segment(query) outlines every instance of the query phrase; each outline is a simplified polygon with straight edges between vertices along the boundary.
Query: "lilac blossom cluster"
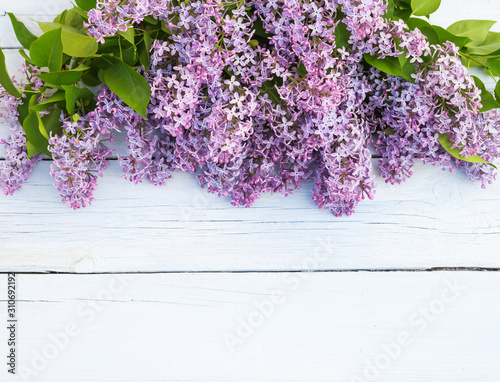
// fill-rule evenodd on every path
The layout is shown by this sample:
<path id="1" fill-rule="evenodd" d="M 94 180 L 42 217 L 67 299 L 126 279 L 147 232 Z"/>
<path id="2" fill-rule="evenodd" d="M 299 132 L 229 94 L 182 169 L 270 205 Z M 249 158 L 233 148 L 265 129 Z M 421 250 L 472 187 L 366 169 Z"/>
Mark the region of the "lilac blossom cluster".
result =
<path id="1" fill-rule="evenodd" d="M 148 18 L 159 19 L 170 38 L 154 41 L 150 49 L 150 70 L 138 69 L 151 86 L 151 99 L 145 119 L 104 86 L 98 93 L 96 109 L 76 121 L 63 116 L 63 134 L 51 137 L 49 149 L 54 157 L 51 173 L 65 202 L 75 209 L 90 203 L 97 180 L 107 165 L 106 158 L 110 152 L 105 143 L 115 132 L 125 131 L 129 154 L 118 157 L 126 178 L 135 183 L 145 180 L 163 186 L 175 171 L 195 173 L 201 186 L 218 195 L 230 197 L 235 206 L 251 206 L 263 192 L 289 194 L 308 181 L 314 181 L 312 199 L 320 209 L 327 208 L 336 216 L 352 214 L 360 200 L 374 197 L 375 190 L 372 145 L 379 156 L 381 174 L 389 183 L 400 183 L 412 175 L 411 169 L 417 160 L 450 169 L 461 168 L 474 180 L 487 184 L 495 178 L 496 172 L 492 166 L 458 160 L 443 148 L 437 138 L 446 133 L 464 158 L 479 155 L 490 163 L 500 157 L 500 115 L 498 111 L 481 112 L 480 92 L 459 57 L 457 47 L 451 43 L 431 46 L 418 29 L 410 30 L 404 22 L 383 18 L 387 6 L 385 0 L 260 0 L 175 2 L 168 0 L 98 0 L 96 8 L 89 12 L 89 32 L 101 41 L 130 27 L 142 31 L 142 22 Z M 380 58 L 405 56 L 415 70 L 411 80 L 389 75 L 363 64 L 365 54 Z M 22 130 L 18 128 L 18 136 L 11 136 L 12 158 L 22 158 Z M 26 177 L 4 176 L 4 191 L 12 190 Z M 336 33 L 341 26 L 351 34 L 345 44 L 341 44 Z M 28 169 L 28 163 L 3 165 L 8 169 L 21 168 L 26 175 Z"/>
<path id="2" fill-rule="evenodd" d="M 93 199 L 93 193 L 97 185 L 97 178 L 103 176 L 103 172 L 109 164 L 107 160 L 112 151 L 104 142 L 112 140 L 111 133 L 112 127 L 101 116 L 106 106 L 107 97 L 104 91 L 100 91 L 97 97 L 97 104 L 96 109 L 75 121 L 69 118 L 63 118 L 62 133 L 58 135 L 51 135 L 49 142 L 49 150 L 52 155 L 53 161 L 50 172 L 64 203 L 75 209 L 89 205 Z"/>
<path id="3" fill-rule="evenodd" d="M 21 100 L 0 90 L 0 97 L 3 97 L 5 111 L 0 113 L 0 117 L 8 121 L 10 125 L 10 136 L 6 139 L 1 139 L 0 142 L 4 147 L 5 151 L 5 159 L 0 162 L 0 186 L 5 195 L 11 195 L 21 188 L 22 183 L 28 180 L 29 175 L 35 166 L 42 158 L 42 154 L 38 154 L 28 159 L 28 154 L 26 146 L 26 137 L 23 128 L 19 122 L 17 108 Z"/>
<path id="4" fill-rule="evenodd" d="M 172 6 L 172 0 L 143 0 L 139 1 L 133 0 L 100 0 L 96 2 L 96 7 L 88 12 L 88 24 L 86 24 L 90 31 L 91 35 L 97 38 L 99 42 L 104 43 L 104 37 L 112 36 L 119 32 L 124 32 L 129 28 L 139 23 L 146 17 L 152 17 L 158 20 L 167 20 L 171 14 Z"/>
<path id="5" fill-rule="evenodd" d="M 144 74 L 151 86 L 151 101 L 146 122 L 116 97 L 111 97 L 114 112 L 108 114 L 109 121 L 119 129 L 122 125 L 127 131 L 130 155 L 119 158 L 129 179 L 138 183 L 144 176 L 156 184 L 163 184 L 173 171 L 196 172 L 201 185 L 219 196 L 230 196 L 234 205 L 249 206 L 264 192 L 280 192 L 286 195 L 299 187 L 304 181 L 315 180 L 313 198 L 320 208 L 328 208 L 337 215 L 352 213 L 356 204 L 366 196 L 372 198 L 374 191 L 373 172 L 369 147 L 374 129 L 363 116 L 369 86 L 361 64 L 352 60 L 346 63 L 335 49 L 335 29 L 338 4 L 332 3 L 318 8 L 317 3 L 285 2 L 251 2 L 235 8 L 230 15 L 221 3 L 208 1 L 180 4 L 171 41 L 155 41 L 151 50 L 151 69 Z M 265 33 L 271 37 L 267 43 L 255 45 L 253 25 L 260 20 Z M 253 15 L 244 8 L 250 5 L 255 9 Z M 305 67 L 306 75 L 298 74 L 300 66 Z"/>
<path id="6" fill-rule="evenodd" d="M 380 59 L 389 56 L 398 57 L 401 53 L 405 52 L 407 58 L 411 57 L 412 62 L 417 61 L 422 62 L 421 57 L 428 45 L 425 36 L 417 29 L 410 31 L 403 20 L 394 21 L 383 17 L 388 9 L 385 0 L 362 0 L 358 1 L 348 0 L 337 0 L 338 4 L 345 17 L 342 21 L 350 33 L 349 42 L 353 48 L 351 52 L 359 61 L 363 54 L 377 55 Z"/>
<path id="7" fill-rule="evenodd" d="M 400 78 L 386 76 L 372 69 L 373 93 L 369 100 L 374 110 L 378 111 L 376 121 L 379 126 L 385 126 L 386 130 L 380 130 L 375 145 L 376 150 L 383 158 L 378 162 L 382 175 L 390 183 L 400 183 L 412 175 L 411 169 L 416 160 L 440 166 L 444 169 L 454 170 L 456 166 L 464 170 L 472 180 L 481 181 L 483 188 L 495 178 L 496 172 L 495 168 L 486 164 L 472 163 L 457 159 L 444 151 L 438 140 L 440 134 L 448 134 L 454 143 L 453 148 L 459 148 L 461 156 L 465 158 L 478 155 L 487 161 L 492 162 L 500 156 L 500 121 L 498 109 L 482 113 L 480 92 L 466 68 L 462 65 L 458 56 L 458 48 L 450 42 L 426 49 L 425 55 L 431 58 L 429 62 L 421 64 L 413 84 Z"/>
<path id="8" fill-rule="evenodd" d="M 0 98 L 3 102 L 4 111 L 0 113 L 0 120 L 6 121 L 10 126 L 10 136 L 6 139 L 1 139 L 0 142 L 4 147 L 5 152 L 4 156 L 4 160 L 0 162 L 0 186 L 5 195 L 11 195 L 21 188 L 22 183 L 26 182 L 35 165 L 42 159 L 42 154 L 40 153 L 28 158 L 28 152 L 26 142 L 26 136 L 22 126 L 19 121 L 19 115 L 18 107 L 22 102 L 27 100 L 27 95 L 23 94 L 22 100 L 11 95 L 4 89 L 0 85 Z M 20 70 L 26 77 L 31 89 L 37 90 L 43 86 L 43 82 L 34 75 L 40 73 L 39 69 L 33 66 L 26 67 L 24 64 Z M 13 77 L 13 82 L 19 88 L 23 88 L 23 84 L 18 83 Z"/>

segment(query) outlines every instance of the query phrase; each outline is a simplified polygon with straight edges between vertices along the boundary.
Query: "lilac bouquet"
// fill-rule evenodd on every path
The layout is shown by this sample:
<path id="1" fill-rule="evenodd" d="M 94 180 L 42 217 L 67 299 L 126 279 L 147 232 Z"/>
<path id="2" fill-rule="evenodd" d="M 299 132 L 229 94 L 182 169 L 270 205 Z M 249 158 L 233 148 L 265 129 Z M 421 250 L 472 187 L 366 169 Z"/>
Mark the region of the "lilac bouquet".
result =
<path id="1" fill-rule="evenodd" d="M 7 157 L 0 165 L 0 184 L 5 194 L 14 193 L 44 155 L 52 158 L 51 174 L 65 204 L 76 209 L 92 202 L 92 195 L 113 151 L 108 147 L 119 132 L 125 132 L 129 153 L 118 158 L 127 179 L 138 184 L 145 179 L 156 185 L 165 185 L 175 171 L 195 173 L 202 187 L 220 196 L 229 196 L 235 206 L 250 206 L 263 192 L 290 194 L 305 182 L 314 181 L 312 198 L 320 209 L 327 208 L 336 216 L 351 215 L 361 200 L 375 197 L 374 163 L 387 183 L 401 183 L 412 175 L 413 164 L 418 160 L 453 171 L 457 167 L 484 186 L 494 180 L 497 171 L 493 163 L 500 155 L 500 85 L 494 97 L 479 79 L 470 75 L 467 66 L 482 66 L 494 77 L 500 72 L 499 34 L 489 31 L 494 22 L 471 20 L 456 23 L 446 30 L 418 18 L 436 11 L 440 0 L 247 0 L 229 1 L 211 0 L 187 1 L 163 0 L 79 0 L 76 7 L 66 11 L 51 23 L 39 23 L 44 34 L 35 37 L 14 15 L 9 14 L 19 40 L 26 49 L 25 82 L 16 84 L 4 73 L 0 75 L 1 93 L 13 133 L 4 143 Z"/>

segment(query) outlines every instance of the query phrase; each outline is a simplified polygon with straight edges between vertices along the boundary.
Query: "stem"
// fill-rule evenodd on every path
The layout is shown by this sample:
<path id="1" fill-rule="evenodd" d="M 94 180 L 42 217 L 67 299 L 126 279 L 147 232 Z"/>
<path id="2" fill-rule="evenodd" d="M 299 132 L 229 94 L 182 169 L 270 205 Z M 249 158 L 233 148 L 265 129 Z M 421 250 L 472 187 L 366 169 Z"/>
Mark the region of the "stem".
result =
<path id="1" fill-rule="evenodd" d="M 500 77 L 500 74 L 496 72 L 490 67 L 484 64 L 473 57 L 465 53 L 460 52 L 460 55 L 465 58 L 478 64 L 483 67 L 489 71 L 491 76 L 495 81 L 497 84 L 497 81 L 495 77 Z"/>

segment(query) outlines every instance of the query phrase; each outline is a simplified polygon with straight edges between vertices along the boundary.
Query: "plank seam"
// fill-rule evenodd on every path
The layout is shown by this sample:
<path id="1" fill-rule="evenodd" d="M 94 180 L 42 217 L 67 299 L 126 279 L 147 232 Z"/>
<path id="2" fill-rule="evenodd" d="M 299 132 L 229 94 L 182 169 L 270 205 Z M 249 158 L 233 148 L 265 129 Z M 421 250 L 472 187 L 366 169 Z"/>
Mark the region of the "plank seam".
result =
<path id="1" fill-rule="evenodd" d="M 181 271 L 135 271 L 101 272 L 75 272 L 47 271 L 27 272 L 23 271 L 14 273 L 24 275 L 47 275 L 51 274 L 60 275 L 102 275 L 125 274 L 135 275 L 176 274 L 235 274 L 258 273 L 348 273 L 368 272 L 375 273 L 390 273 L 401 272 L 405 273 L 416 272 L 500 272 L 500 267 L 432 267 L 430 268 L 396 268 L 374 269 L 366 268 L 338 269 L 312 270 L 301 270 L 293 269 L 271 270 L 202 270 L 195 271 L 191 270 Z M 0 274 L 7 274 L 12 272 L 1 271 Z"/>

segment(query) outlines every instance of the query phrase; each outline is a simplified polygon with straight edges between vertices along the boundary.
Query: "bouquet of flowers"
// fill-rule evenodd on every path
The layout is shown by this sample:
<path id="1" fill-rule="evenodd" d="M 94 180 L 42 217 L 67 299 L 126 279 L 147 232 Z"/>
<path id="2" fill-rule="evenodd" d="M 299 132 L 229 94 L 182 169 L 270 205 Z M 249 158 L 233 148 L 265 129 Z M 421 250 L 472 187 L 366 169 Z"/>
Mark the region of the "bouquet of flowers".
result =
<path id="1" fill-rule="evenodd" d="M 6 195 L 18 190 L 36 164 L 45 156 L 52 158 L 51 174 L 64 203 L 76 209 L 92 202 L 92 195 L 112 153 L 109 145 L 121 131 L 128 145 L 128 154 L 118 156 L 125 178 L 137 184 L 145 179 L 156 185 L 165 185 L 175 171 L 193 172 L 210 193 L 230 197 L 235 206 L 249 206 L 265 191 L 290 194 L 304 182 L 314 181 L 312 198 L 320 209 L 328 208 L 335 216 L 350 215 L 361 200 L 375 196 L 374 163 L 387 183 L 401 183 L 412 175 L 412 167 L 417 160 L 450 170 L 459 169 L 484 186 L 494 180 L 498 169 L 492 164 L 500 155 L 500 86 L 490 93 L 480 79 L 469 74 L 468 66 L 480 66 L 496 78 L 500 73 L 500 33 L 489 32 L 494 21 L 462 20 L 445 29 L 431 24 L 424 18 L 438 9 L 441 0 L 76 0 L 77 6 L 62 13 L 52 22 L 39 22 L 42 34 L 36 35 L 9 12 L 16 35 L 23 48 L 25 81 L 16 83 L 6 72 L 4 55 L 0 52 L 0 93 L 11 128 L 11 136 L 5 140 L 5 160 L 0 165 L 0 185 Z"/>

